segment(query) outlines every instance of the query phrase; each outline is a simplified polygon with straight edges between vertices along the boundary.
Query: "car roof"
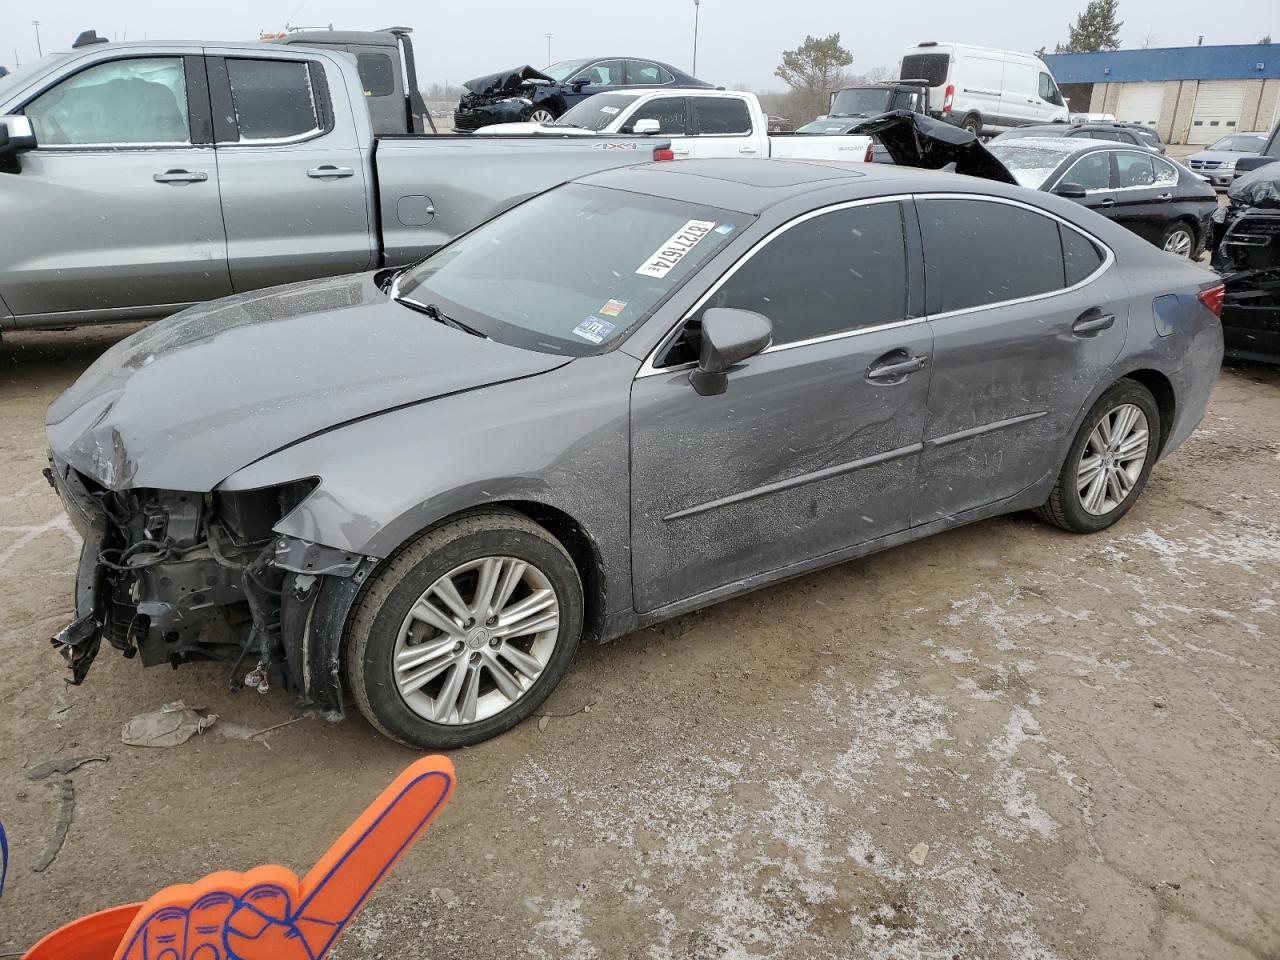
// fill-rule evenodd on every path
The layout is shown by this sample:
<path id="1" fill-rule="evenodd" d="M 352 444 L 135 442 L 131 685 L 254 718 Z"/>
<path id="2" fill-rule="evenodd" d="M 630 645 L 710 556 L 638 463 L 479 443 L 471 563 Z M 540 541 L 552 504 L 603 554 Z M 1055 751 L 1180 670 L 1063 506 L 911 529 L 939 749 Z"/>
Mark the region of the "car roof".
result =
<path id="1" fill-rule="evenodd" d="M 990 180 L 888 164 L 872 164 L 838 161 L 728 158 L 724 159 L 693 159 L 616 168 L 583 177 L 577 182 L 756 215 L 793 198 L 836 186 L 843 186 L 851 200 L 910 191 L 931 192 L 943 187 L 949 192 L 958 192 L 1003 195 L 1013 187 Z"/>
<path id="2" fill-rule="evenodd" d="M 1116 141 L 1105 141 L 1083 138 L 1045 137 L 1026 136 L 1003 140 L 994 140 L 988 145 L 988 149 L 1002 148 L 1013 149 L 1039 148 L 1049 152 L 1065 155 L 1073 155 L 1091 150 L 1134 149 L 1134 145 L 1121 143 Z"/>

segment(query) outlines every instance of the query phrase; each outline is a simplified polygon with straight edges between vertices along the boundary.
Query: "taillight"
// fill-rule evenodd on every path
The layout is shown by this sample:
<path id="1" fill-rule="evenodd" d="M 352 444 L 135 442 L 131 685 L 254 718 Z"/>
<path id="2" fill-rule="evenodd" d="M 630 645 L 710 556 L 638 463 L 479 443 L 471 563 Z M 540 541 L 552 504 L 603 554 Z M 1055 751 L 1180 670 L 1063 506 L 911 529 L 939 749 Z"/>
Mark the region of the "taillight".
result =
<path id="1" fill-rule="evenodd" d="M 952 111 L 955 89 L 954 85 L 948 84 L 945 90 L 944 100 L 942 109 L 943 113 L 949 113 Z"/>
<path id="2" fill-rule="evenodd" d="M 662 161 L 673 161 L 675 158 L 675 152 L 669 147 L 656 147 L 653 152 L 653 159 L 655 162 Z"/>
<path id="3" fill-rule="evenodd" d="M 1225 295 L 1225 284 L 1218 284 L 1202 291 L 1197 295 L 1200 302 L 1211 312 L 1220 319 Z"/>
<path id="4" fill-rule="evenodd" d="M 872 143 L 868 143 L 864 156 L 863 162 L 870 163 L 874 161 L 874 152 Z"/>

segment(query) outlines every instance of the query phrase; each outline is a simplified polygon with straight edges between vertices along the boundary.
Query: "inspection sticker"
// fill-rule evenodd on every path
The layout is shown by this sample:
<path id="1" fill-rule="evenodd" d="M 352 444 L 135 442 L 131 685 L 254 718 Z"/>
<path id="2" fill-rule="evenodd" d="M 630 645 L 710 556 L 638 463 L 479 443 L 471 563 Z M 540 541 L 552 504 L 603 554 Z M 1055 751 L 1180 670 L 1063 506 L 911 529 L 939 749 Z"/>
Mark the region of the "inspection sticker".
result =
<path id="1" fill-rule="evenodd" d="M 727 235 L 731 233 L 735 230 L 735 225 L 730 223 L 723 223 L 715 228 L 715 233 L 722 235 Z"/>
<path id="2" fill-rule="evenodd" d="M 598 311 L 599 314 L 606 317 L 617 318 L 625 309 L 628 303 L 613 299 L 609 299 Z"/>
<path id="3" fill-rule="evenodd" d="M 600 344 L 610 334 L 614 331 L 615 325 L 592 315 L 579 324 L 571 333 L 595 344 Z"/>
<path id="4" fill-rule="evenodd" d="M 603 106 L 599 108 L 601 113 L 608 115 L 615 115 L 620 112 L 621 107 L 611 106 Z"/>
<path id="5" fill-rule="evenodd" d="M 717 224 L 713 221 L 690 220 L 664 243 L 635 273 L 641 275 L 657 278 L 665 278 L 692 249 L 701 240 L 713 230 Z"/>

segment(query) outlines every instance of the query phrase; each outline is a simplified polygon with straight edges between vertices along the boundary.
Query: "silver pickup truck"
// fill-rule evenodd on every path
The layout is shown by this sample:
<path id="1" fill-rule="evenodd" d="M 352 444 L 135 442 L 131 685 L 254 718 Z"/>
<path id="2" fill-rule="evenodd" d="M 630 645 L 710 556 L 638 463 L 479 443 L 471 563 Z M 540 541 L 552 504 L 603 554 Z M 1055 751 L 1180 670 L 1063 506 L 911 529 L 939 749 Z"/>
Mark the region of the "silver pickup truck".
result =
<path id="1" fill-rule="evenodd" d="M 278 284 L 412 263 L 483 220 L 542 190 L 594 171 L 670 157 L 670 141 L 622 136 L 600 140 L 375 134 L 368 107 L 379 75 L 349 49 L 286 43 L 194 44 L 143 42 L 108 43 L 86 34 L 75 46 L 0 79 L 0 329 L 57 327 L 164 316 L 199 302 Z"/>

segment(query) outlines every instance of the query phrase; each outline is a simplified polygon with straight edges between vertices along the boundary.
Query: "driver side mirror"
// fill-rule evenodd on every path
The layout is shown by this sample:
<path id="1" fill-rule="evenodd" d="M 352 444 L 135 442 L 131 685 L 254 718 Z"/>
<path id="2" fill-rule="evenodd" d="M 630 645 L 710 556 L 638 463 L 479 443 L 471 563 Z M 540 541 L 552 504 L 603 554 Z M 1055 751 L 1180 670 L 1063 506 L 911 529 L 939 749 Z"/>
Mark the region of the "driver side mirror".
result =
<path id="1" fill-rule="evenodd" d="M 632 132 L 638 135 L 655 135 L 660 133 L 661 129 L 660 122 L 656 119 L 649 118 L 635 121 Z"/>
<path id="2" fill-rule="evenodd" d="M 0 156 L 8 156 L 37 148 L 37 140 L 32 122 L 28 117 L 17 115 L 0 117 Z"/>
<path id="3" fill-rule="evenodd" d="M 1056 195 L 1069 199 L 1077 200 L 1087 198 L 1087 193 L 1082 185 L 1072 182 L 1066 182 L 1058 185 L 1052 192 Z"/>
<path id="4" fill-rule="evenodd" d="M 690 382 L 700 396 L 714 396 L 724 394 L 727 389 L 727 371 L 736 364 L 763 351 L 772 342 L 772 324 L 769 318 L 755 312 L 731 308 L 710 308 L 703 314 L 700 355 L 697 369 L 690 373 Z"/>
<path id="5" fill-rule="evenodd" d="M 577 90 L 579 90 L 591 83 L 591 78 L 587 75 L 583 74 L 573 78 L 570 82 L 570 86 Z"/>

